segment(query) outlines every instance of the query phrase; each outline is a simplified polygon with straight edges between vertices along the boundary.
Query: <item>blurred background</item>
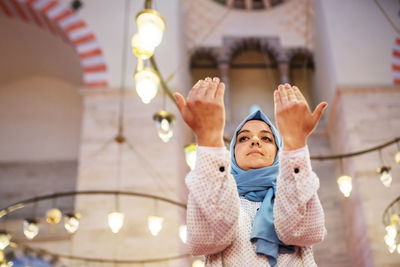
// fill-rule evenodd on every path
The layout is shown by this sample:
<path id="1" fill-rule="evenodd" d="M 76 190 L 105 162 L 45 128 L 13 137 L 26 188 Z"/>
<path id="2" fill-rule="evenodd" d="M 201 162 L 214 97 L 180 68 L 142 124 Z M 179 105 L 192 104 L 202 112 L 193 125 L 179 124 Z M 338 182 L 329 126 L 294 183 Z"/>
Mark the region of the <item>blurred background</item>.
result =
<path id="1" fill-rule="evenodd" d="M 57 0 L 0 0 L 0 210 L 0 266 L 147 266 L 204 266 L 202 257 L 190 257 L 185 241 L 185 206 L 187 195 L 184 179 L 195 163 L 195 137 L 181 119 L 170 93 L 177 91 L 185 95 L 199 78 L 218 76 L 227 84 L 225 99 L 227 114 L 225 136 L 228 141 L 238 123 L 254 109 L 260 108 L 274 121 L 273 91 L 281 83 L 288 82 L 301 88 L 313 110 L 320 101 L 327 101 L 329 105 L 318 127 L 308 141 L 314 170 L 320 177 L 319 196 L 324 208 L 328 235 L 323 242 L 314 246 L 315 260 L 320 267 L 400 266 L 399 202 L 400 182 L 400 37 L 400 2 L 392 0 Z"/>

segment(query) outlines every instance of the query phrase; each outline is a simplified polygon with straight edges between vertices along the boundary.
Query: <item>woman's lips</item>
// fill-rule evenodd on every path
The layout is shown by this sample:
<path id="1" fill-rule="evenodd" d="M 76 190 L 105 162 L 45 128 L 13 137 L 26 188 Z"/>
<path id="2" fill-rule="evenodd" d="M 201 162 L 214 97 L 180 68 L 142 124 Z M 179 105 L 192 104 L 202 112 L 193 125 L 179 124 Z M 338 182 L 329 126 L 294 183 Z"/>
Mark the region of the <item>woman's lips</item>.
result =
<path id="1" fill-rule="evenodd" d="M 251 151 L 246 155 L 259 154 L 263 156 L 265 155 L 261 152 L 257 150 L 253 150 Z"/>

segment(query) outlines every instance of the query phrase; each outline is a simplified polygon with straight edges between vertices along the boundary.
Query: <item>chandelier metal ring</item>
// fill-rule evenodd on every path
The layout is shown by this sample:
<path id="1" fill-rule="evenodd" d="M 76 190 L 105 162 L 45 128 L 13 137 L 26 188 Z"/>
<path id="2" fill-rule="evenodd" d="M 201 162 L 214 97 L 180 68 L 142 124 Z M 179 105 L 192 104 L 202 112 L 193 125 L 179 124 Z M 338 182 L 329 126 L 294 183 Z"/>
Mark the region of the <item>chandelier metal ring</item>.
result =
<path id="1" fill-rule="evenodd" d="M 0 210 L 0 219 L 5 216 L 15 211 L 23 208 L 28 204 L 42 201 L 55 199 L 72 196 L 83 195 L 101 195 L 124 196 L 131 196 L 156 200 L 167 203 L 186 210 L 186 204 L 164 197 L 151 194 L 128 191 L 119 191 L 97 190 L 87 190 L 83 191 L 76 191 L 58 192 L 50 194 L 33 197 L 10 205 Z M 41 255 L 45 255 L 57 258 L 72 260 L 76 260 L 86 262 L 101 263 L 130 264 L 151 263 L 182 259 L 183 258 L 191 257 L 191 254 L 186 253 L 167 257 L 140 259 L 117 259 L 94 257 L 85 257 L 52 252 L 41 248 L 39 249 L 24 244 L 20 244 L 15 241 L 11 242 L 13 247 L 33 252 Z"/>

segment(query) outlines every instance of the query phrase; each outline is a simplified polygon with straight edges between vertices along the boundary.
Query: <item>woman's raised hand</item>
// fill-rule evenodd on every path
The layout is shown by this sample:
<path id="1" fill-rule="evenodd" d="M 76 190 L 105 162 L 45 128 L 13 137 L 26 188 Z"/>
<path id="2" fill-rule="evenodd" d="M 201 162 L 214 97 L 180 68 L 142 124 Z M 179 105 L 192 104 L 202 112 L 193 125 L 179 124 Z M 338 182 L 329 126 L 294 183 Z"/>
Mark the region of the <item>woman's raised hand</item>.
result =
<path id="1" fill-rule="evenodd" d="M 299 89 L 295 86 L 291 86 L 288 84 L 283 85 L 279 85 L 278 89 L 274 91 L 275 115 L 277 126 L 283 140 L 283 150 L 292 150 L 300 148 L 306 145 L 307 138 L 316 127 L 324 110 L 329 105 L 325 102 L 321 102 L 311 114 L 311 112 L 307 102 Z"/>
<path id="2" fill-rule="evenodd" d="M 186 100 L 181 94 L 175 92 L 174 95 L 177 105 L 183 119 L 190 128 L 195 132 L 199 146 L 210 146 L 219 147 L 224 146 L 223 137 L 223 133 L 225 122 L 225 113 L 224 98 L 225 86 L 218 77 L 210 78 L 208 77 L 204 80 L 199 80 L 190 91 Z"/>

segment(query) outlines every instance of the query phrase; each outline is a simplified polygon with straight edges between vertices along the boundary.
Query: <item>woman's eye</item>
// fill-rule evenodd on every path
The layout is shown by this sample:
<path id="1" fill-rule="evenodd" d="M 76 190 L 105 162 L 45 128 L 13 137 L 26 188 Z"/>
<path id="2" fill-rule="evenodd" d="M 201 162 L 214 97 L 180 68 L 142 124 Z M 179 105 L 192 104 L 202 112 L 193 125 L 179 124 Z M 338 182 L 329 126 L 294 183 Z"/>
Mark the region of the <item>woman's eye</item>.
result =
<path id="1" fill-rule="evenodd" d="M 248 138 L 247 136 L 243 136 L 239 138 L 239 142 L 245 141 L 249 139 Z"/>
<path id="2" fill-rule="evenodd" d="M 266 136 L 262 137 L 261 139 L 265 141 L 272 142 L 272 139 Z"/>

